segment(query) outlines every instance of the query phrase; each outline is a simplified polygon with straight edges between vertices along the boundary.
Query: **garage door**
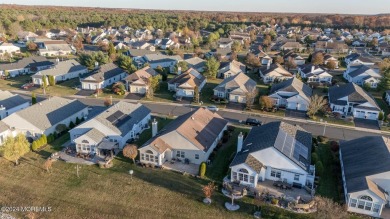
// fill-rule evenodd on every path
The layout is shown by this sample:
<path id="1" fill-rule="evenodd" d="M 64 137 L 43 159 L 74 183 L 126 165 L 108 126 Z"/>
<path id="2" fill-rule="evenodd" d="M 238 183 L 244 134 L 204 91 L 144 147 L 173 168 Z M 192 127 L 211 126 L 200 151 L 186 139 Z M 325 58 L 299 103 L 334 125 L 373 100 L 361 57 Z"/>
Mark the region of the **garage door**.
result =
<path id="1" fill-rule="evenodd" d="M 365 118 L 365 111 L 362 111 L 356 110 L 355 115 L 356 118 Z"/>
<path id="2" fill-rule="evenodd" d="M 368 113 L 367 118 L 367 119 L 376 120 L 378 117 L 378 113 L 368 112 L 367 115 Z"/>
<path id="3" fill-rule="evenodd" d="M 297 108 L 297 104 L 293 102 L 292 102 L 288 103 L 287 109 L 288 108 L 289 109 L 296 110 Z"/>

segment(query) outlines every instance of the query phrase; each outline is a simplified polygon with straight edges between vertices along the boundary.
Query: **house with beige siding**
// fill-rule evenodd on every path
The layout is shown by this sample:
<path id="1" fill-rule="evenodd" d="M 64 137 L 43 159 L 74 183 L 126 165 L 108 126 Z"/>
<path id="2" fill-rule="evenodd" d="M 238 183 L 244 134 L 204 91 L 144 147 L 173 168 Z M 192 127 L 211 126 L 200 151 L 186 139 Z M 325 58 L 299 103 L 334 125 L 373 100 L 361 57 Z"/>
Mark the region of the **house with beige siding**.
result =
<path id="1" fill-rule="evenodd" d="M 157 134 L 157 123 L 154 123 L 152 129 L 152 136 L 154 136 L 139 148 L 140 162 L 144 164 L 152 165 L 161 167 L 166 163 L 185 163 L 198 165 L 207 161 L 210 155 L 222 137 L 224 132 L 227 128 L 227 121 L 219 115 L 204 108 L 200 108 L 196 110 L 180 116 L 166 126 L 159 132 Z"/>
<path id="2" fill-rule="evenodd" d="M 125 78 L 126 84 L 126 89 L 131 93 L 141 94 L 145 94 L 149 88 L 148 82 L 149 78 L 157 76 L 159 74 L 154 70 L 148 66 L 143 68 L 142 68 L 131 74 Z"/>
<path id="3" fill-rule="evenodd" d="M 257 83 L 253 80 L 243 73 L 239 73 L 235 75 L 224 79 L 218 86 L 214 88 L 214 97 L 228 100 L 229 102 L 242 103 L 246 103 L 246 100 L 248 93 L 253 92 L 257 92 L 257 88 L 256 87 Z"/>
<path id="4" fill-rule="evenodd" d="M 196 86 L 199 92 L 200 92 L 206 83 L 206 78 L 196 70 L 191 68 L 185 72 L 175 77 L 168 81 L 168 90 L 170 91 L 174 91 L 175 93 L 176 98 L 189 97 L 194 97 L 195 91 Z"/>

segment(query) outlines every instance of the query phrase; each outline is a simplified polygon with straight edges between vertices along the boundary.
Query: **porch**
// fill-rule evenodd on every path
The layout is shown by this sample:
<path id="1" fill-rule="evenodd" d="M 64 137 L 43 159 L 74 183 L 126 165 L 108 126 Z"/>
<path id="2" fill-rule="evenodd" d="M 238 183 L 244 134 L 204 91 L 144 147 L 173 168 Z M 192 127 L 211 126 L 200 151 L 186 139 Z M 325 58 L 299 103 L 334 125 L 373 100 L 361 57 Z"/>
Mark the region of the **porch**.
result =
<path id="1" fill-rule="evenodd" d="M 198 175 L 199 171 L 199 165 L 195 164 L 182 162 L 178 161 L 168 161 L 162 164 L 162 169 L 166 169 L 178 172 L 184 173 L 188 173 L 192 175 Z"/>

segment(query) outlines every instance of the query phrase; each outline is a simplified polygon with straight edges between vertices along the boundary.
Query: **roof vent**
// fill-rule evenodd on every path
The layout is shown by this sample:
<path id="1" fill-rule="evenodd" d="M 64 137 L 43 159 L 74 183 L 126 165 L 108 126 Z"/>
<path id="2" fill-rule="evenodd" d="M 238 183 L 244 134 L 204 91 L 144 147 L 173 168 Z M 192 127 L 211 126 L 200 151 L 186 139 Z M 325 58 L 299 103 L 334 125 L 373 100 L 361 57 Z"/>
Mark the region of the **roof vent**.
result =
<path id="1" fill-rule="evenodd" d="M 247 150 L 242 151 L 242 153 L 245 153 L 249 151 L 249 149 L 245 149 Z"/>
<path id="2" fill-rule="evenodd" d="M 40 103 L 38 104 L 42 106 L 42 103 Z"/>
<path id="3" fill-rule="evenodd" d="M 249 146 L 253 144 L 252 143 L 249 143 L 245 146 Z"/>
<path id="4" fill-rule="evenodd" d="M 192 115 L 191 118 L 192 120 L 196 120 L 195 119 Z"/>

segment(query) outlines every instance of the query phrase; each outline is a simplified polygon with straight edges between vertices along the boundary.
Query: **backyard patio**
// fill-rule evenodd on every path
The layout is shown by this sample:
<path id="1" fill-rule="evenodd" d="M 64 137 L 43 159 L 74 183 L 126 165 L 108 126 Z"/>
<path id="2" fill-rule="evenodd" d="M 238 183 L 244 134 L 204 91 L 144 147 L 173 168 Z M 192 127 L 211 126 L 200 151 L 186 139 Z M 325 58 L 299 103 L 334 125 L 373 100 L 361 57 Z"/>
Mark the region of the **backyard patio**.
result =
<path id="1" fill-rule="evenodd" d="M 306 190 L 303 188 L 301 189 L 293 187 L 289 188 L 281 186 L 278 186 L 280 187 L 274 185 L 274 181 L 268 180 L 263 181 L 265 182 L 259 182 L 257 185 L 257 190 L 261 193 L 268 193 L 275 196 L 276 197 L 283 197 L 288 200 L 292 201 L 297 200 L 298 196 L 301 200 L 310 201 L 313 199 L 312 195 Z"/>
<path id="2" fill-rule="evenodd" d="M 165 162 L 162 166 L 163 169 L 166 169 L 175 171 L 183 173 L 188 173 L 192 175 L 198 175 L 199 171 L 199 165 L 189 163 L 187 164 L 183 162 L 179 162 L 178 161 L 174 162 Z"/>

